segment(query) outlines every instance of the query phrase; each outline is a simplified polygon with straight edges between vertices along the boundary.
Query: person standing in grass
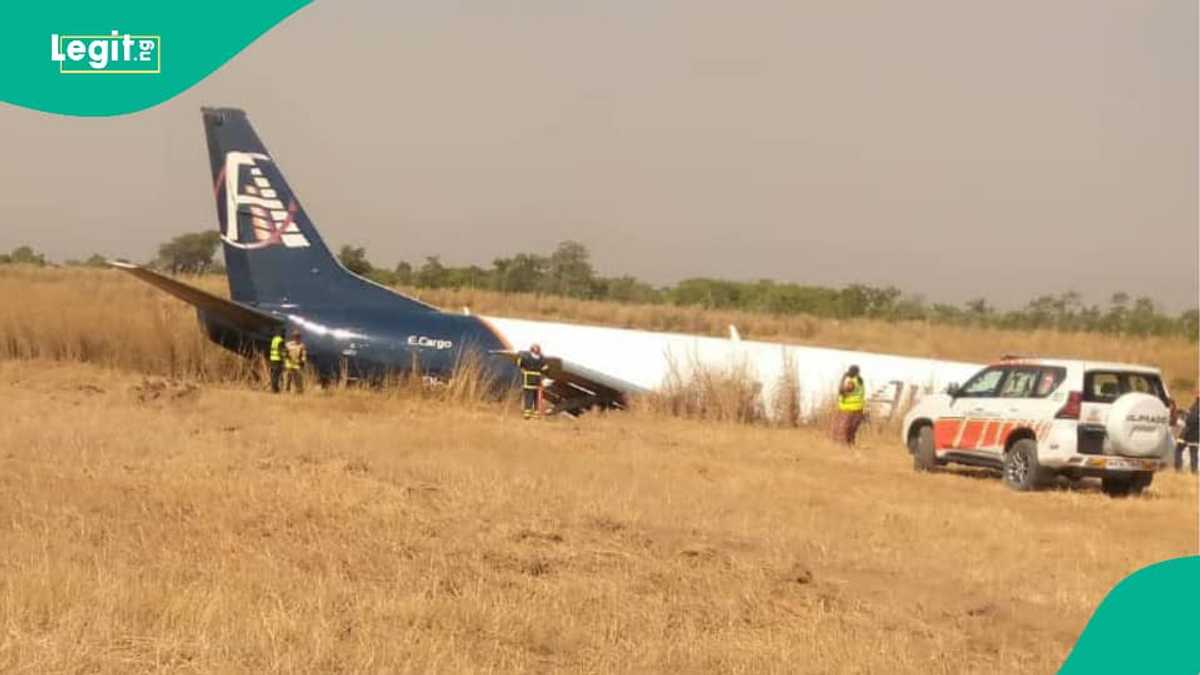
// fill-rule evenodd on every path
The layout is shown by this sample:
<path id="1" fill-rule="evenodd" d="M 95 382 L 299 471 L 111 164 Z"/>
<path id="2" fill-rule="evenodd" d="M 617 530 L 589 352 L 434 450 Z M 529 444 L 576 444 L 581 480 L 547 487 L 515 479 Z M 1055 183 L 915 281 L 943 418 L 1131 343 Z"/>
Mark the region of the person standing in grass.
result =
<path id="1" fill-rule="evenodd" d="M 1174 468 L 1177 472 L 1182 470 L 1184 449 L 1189 451 L 1190 467 L 1192 474 L 1197 474 L 1197 460 L 1200 453 L 1200 389 L 1198 389 L 1194 401 L 1186 413 L 1183 432 L 1176 444 L 1174 458 Z"/>
<path id="2" fill-rule="evenodd" d="M 284 365 L 283 361 L 284 349 L 283 329 L 277 329 L 271 340 L 269 350 L 268 357 L 271 389 L 273 393 L 279 393 L 282 379 Z"/>
<path id="3" fill-rule="evenodd" d="M 548 367 L 543 357 L 540 345 L 535 343 L 531 345 L 529 350 L 520 352 L 517 357 L 516 364 L 522 373 L 523 415 L 526 420 L 536 418 L 540 413 L 543 380 Z"/>
<path id="4" fill-rule="evenodd" d="M 840 380 L 838 394 L 838 408 L 833 427 L 833 438 L 835 442 L 842 443 L 850 446 L 854 445 L 858 429 L 864 417 L 865 399 L 865 386 L 857 365 L 851 365 Z"/>
<path id="5" fill-rule="evenodd" d="M 284 364 L 286 375 L 285 379 L 287 391 L 291 392 L 294 386 L 296 393 L 303 393 L 303 387 L 302 370 L 306 364 L 307 358 L 306 348 L 301 338 L 300 330 L 293 330 L 291 337 L 285 344 Z"/>

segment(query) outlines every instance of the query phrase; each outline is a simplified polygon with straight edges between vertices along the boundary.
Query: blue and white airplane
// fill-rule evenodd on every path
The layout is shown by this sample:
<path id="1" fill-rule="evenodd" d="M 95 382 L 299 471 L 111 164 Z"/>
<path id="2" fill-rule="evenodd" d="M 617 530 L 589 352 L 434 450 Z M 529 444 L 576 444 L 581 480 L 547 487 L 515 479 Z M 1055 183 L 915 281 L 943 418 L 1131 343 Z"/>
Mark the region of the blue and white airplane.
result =
<path id="1" fill-rule="evenodd" d="M 242 110 L 227 108 L 202 109 L 214 184 L 213 188 L 231 298 L 222 298 L 141 266 L 125 263 L 111 264 L 195 306 L 200 323 L 213 342 L 245 354 L 262 353 L 277 330 L 302 332 L 311 362 L 323 380 L 341 377 L 368 379 L 419 368 L 424 375 L 449 380 L 460 365 L 473 358 L 483 361 L 500 383 L 517 382 L 511 354 L 538 342 L 549 357 L 550 379 L 545 395 L 558 411 L 574 412 L 591 407 L 624 407 L 630 396 L 658 389 L 671 382 L 684 382 L 698 369 L 740 368 L 758 381 L 764 410 L 768 410 L 789 369 L 801 395 L 801 413 L 807 415 L 830 400 L 844 370 L 853 363 L 860 366 L 873 404 L 893 411 L 925 393 L 965 380 L 982 366 L 975 364 L 742 340 L 732 326 L 729 339 L 550 322 L 499 318 L 447 312 L 351 273 L 332 254 Z"/>

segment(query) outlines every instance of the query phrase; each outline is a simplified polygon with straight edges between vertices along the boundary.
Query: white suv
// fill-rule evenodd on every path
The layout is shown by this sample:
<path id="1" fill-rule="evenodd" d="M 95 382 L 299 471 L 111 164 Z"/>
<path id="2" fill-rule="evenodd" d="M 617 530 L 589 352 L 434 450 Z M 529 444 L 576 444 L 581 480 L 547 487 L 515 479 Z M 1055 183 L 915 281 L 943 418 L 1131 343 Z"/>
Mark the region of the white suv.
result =
<path id="1" fill-rule="evenodd" d="M 1151 483 L 1154 471 L 1164 466 L 1171 450 L 1169 399 L 1158 369 L 1143 366 L 1051 359 L 1007 358 L 978 372 L 962 385 L 922 399 L 904 418 L 902 433 L 918 471 L 928 471 L 948 462 L 1001 469 L 1005 482 L 1016 490 L 1032 490 L 1060 475 L 1075 479 L 1093 475 L 1101 478 L 1103 491 L 1113 496 L 1139 493 Z"/>

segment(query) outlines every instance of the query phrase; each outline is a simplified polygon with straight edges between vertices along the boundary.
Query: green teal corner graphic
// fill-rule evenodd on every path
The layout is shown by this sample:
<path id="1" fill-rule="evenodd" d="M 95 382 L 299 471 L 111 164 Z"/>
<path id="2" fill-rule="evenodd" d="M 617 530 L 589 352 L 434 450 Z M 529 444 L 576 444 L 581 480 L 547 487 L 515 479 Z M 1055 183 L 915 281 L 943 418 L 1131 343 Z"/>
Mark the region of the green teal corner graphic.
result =
<path id="1" fill-rule="evenodd" d="M 0 11 L 4 33 L 0 53 L 4 68 L 0 80 L 0 101 L 47 112 L 84 116 L 113 115 L 135 112 L 164 102 L 202 80 L 271 28 L 312 0 L 169 2 L 151 2 L 101 2 L 7 3 Z M 103 42 L 109 49 L 98 48 L 90 59 L 86 50 L 92 42 Z M 123 42 L 125 35 L 130 35 L 128 53 Z"/>
<path id="2" fill-rule="evenodd" d="M 1068 675 L 1099 673 L 1200 673 L 1200 556 L 1168 560 L 1143 568 L 1121 581 L 1102 601 L 1059 672 Z"/>

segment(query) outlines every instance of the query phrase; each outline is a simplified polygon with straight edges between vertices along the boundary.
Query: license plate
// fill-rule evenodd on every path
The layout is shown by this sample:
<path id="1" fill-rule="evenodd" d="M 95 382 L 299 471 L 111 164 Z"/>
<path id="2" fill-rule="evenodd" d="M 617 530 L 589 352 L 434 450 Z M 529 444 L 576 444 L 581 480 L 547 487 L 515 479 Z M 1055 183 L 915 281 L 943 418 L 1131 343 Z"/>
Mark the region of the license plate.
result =
<path id="1" fill-rule="evenodd" d="M 1154 470 L 1154 463 L 1146 460 L 1140 460 L 1114 457 L 1106 458 L 1106 469 L 1127 470 Z"/>

